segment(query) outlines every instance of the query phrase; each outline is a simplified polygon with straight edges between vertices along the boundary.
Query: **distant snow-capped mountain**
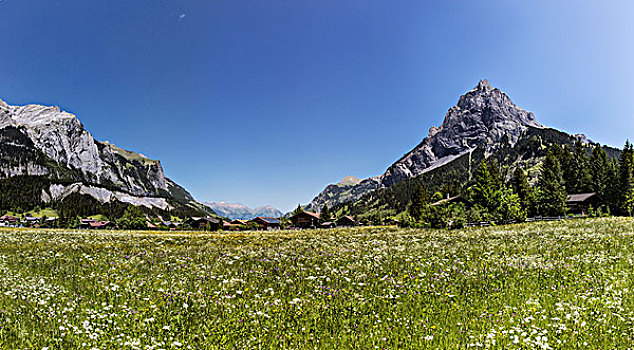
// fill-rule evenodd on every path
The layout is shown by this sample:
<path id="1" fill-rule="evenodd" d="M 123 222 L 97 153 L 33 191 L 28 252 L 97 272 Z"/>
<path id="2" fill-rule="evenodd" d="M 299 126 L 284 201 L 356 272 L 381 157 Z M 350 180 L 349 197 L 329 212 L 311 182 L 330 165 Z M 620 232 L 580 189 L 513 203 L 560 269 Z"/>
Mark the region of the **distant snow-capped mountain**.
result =
<path id="1" fill-rule="evenodd" d="M 279 217 L 283 216 L 283 213 L 277 209 L 271 206 L 263 206 L 255 208 L 251 208 L 243 204 L 237 203 L 229 203 L 220 201 L 222 202 L 202 202 L 211 208 L 219 215 L 233 220 L 238 219 L 248 220 L 257 217 Z"/>

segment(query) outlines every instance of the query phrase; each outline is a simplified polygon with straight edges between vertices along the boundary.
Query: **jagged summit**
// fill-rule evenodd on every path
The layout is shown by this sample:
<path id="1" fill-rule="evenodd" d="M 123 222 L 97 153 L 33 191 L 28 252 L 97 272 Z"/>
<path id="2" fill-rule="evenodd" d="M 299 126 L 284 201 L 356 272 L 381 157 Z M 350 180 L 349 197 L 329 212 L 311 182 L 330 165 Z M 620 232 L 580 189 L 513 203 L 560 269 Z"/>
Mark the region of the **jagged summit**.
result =
<path id="1" fill-rule="evenodd" d="M 443 122 L 439 127 L 431 127 L 428 136 L 417 146 L 387 169 L 383 175 L 367 179 L 352 187 L 348 187 L 344 190 L 336 190 L 330 186 L 313 200 L 309 206 L 313 210 L 326 204 L 330 206 L 343 201 L 354 200 L 365 194 L 378 188 L 387 187 L 409 178 L 415 177 L 433 169 L 440 167 L 479 147 L 483 147 L 489 152 L 495 150 L 503 138 L 513 145 L 527 128 L 544 128 L 536 120 L 534 114 L 517 107 L 505 93 L 491 85 L 488 80 L 484 79 L 479 81 L 475 88 L 460 96 L 456 105 L 448 110 Z"/>
<path id="2" fill-rule="evenodd" d="M 483 79 L 479 81 L 477 86 L 476 86 L 475 90 L 484 91 L 492 90 L 493 88 L 487 79 Z"/>
<path id="3" fill-rule="evenodd" d="M 361 182 L 361 180 L 354 176 L 350 175 L 346 176 L 338 183 L 338 185 L 343 186 L 350 186 L 355 185 Z"/>

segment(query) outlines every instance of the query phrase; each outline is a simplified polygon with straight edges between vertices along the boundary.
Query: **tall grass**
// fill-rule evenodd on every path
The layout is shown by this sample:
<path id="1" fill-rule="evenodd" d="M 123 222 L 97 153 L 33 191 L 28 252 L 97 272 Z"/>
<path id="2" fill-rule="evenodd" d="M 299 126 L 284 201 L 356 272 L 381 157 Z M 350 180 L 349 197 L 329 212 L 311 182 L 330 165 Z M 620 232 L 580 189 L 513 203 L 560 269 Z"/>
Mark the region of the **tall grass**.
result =
<path id="1" fill-rule="evenodd" d="M 634 223 L 628 219 L 609 218 L 468 229 L 459 231 L 407 230 L 380 228 L 211 234 L 154 234 L 37 230 L 0 230 L 0 349 L 315 349 L 330 348 L 387 349 L 490 348 L 597 349 L 632 348 L 634 331 L 634 237 Z"/>

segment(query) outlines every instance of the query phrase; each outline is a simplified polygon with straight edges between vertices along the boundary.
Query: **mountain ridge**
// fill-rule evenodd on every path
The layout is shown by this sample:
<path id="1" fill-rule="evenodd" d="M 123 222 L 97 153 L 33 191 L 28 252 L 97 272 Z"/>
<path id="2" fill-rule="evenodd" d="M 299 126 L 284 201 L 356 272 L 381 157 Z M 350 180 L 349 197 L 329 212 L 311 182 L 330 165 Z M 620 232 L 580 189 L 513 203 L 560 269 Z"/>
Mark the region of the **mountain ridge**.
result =
<path id="1" fill-rule="evenodd" d="M 207 205 L 219 215 L 233 220 L 237 219 L 248 220 L 258 217 L 280 217 L 284 215 L 281 211 L 269 205 L 260 206 L 255 208 L 251 208 L 241 203 L 230 203 L 222 201 L 217 202 L 203 202 L 203 204 Z"/>
<path id="2" fill-rule="evenodd" d="M 62 110 L 58 107 L 33 104 L 21 106 L 13 106 L 0 99 L 0 180 L 16 177 L 43 177 L 48 181 L 41 189 L 41 194 L 38 199 L 33 199 L 34 205 L 46 205 L 61 201 L 74 194 L 89 196 L 101 204 L 119 202 L 164 211 L 183 209 L 214 214 L 209 210 L 194 200 L 190 193 L 170 179 L 165 175 L 160 161 L 150 159 L 141 154 L 118 147 L 106 141 L 102 142 L 95 139 L 74 114 Z"/>
<path id="3" fill-rule="evenodd" d="M 491 86 L 487 79 L 483 79 L 471 90 L 460 96 L 456 105 L 449 109 L 441 125 L 431 127 L 426 137 L 410 151 L 398 159 L 382 174 L 362 180 L 358 184 L 340 185 L 329 185 L 306 206 L 307 209 L 317 211 L 325 205 L 332 207 L 338 204 L 354 201 L 375 190 L 389 187 L 407 179 L 416 177 L 450 163 L 480 147 L 484 147 L 486 155 L 493 153 L 503 140 L 512 144 L 518 141 L 522 134 L 529 128 L 542 129 L 546 127 L 538 123 L 533 113 L 524 110 L 515 105 L 504 92 Z"/>

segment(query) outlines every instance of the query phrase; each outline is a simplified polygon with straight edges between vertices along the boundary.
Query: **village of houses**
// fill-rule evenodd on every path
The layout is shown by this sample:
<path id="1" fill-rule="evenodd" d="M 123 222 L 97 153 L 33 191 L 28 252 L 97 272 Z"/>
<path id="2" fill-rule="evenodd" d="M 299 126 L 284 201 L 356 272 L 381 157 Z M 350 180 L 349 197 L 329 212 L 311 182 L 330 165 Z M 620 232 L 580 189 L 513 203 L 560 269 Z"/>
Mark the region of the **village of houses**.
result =
<path id="1" fill-rule="evenodd" d="M 295 229 L 349 227 L 359 225 L 351 216 L 345 216 L 329 222 L 321 222 L 319 213 L 304 211 L 287 219 L 270 217 L 257 217 L 250 220 L 228 220 L 210 217 L 192 217 L 182 221 L 166 221 L 152 222 L 148 219 L 145 223 L 147 230 L 200 230 L 213 231 L 266 230 Z M 27 214 L 22 218 L 9 215 L 0 216 L 0 227 L 56 228 L 58 217 L 37 217 Z M 85 218 L 79 220 L 79 229 L 118 229 L 117 224 L 113 221 Z"/>
<path id="2" fill-rule="evenodd" d="M 320 218 L 320 214 L 308 211 L 303 211 L 288 218 L 262 217 L 256 217 L 250 220 L 231 220 L 209 217 L 192 217 L 182 221 L 164 221 L 152 222 L 148 219 L 145 223 L 147 230 L 166 230 L 170 231 L 181 230 L 231 231 L 252 230 L 309 229 L 321 228 L 326 229 L 340 227 L 349 227 L 363 225 L 351 216 L 343 216 L 334 220 L 325 222 Z M 0 227 L 56 228 L 58 217 L 37 217 L 27 214 L 20 218 L 9 215 L 0 216 Z M 595 193 L 569 194 L 566 203 L 569 215 L 584 216 L 588 215 L 588 210 L 592 207 L 596 208 L 602 205 L 602 199 Z M 118 229 L 117 224 L 113 221 L 85 218 L 79 220 L 79 229 Z M 449 205 L 453 203 L 462 203 L 467 207 L 471 205 L 470 201 L 461 196 L 454 196 L 432 203 L 431 206 Z M 393 218 L 382 220 L 381 225 L 399 225 L 399 221 Z"/>

